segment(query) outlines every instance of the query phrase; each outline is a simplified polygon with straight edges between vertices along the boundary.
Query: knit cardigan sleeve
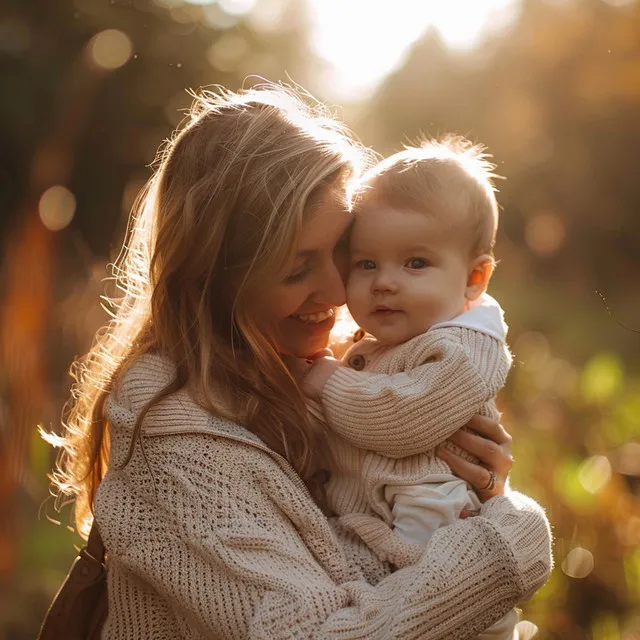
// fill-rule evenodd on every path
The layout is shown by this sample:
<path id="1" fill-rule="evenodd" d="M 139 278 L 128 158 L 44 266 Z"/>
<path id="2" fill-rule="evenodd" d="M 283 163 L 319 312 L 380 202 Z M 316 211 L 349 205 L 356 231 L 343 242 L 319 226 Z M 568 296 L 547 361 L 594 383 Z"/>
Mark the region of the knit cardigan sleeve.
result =
<path id="1" fill-rule="evenodd" d="M 392 638 L 457 639 L 475 636 L 547 579 L 550 565 L 548 525 L 541 509 L 532 501 L 491 500 L 484 517 L 471 518 L 436 532 L 425 552 L 413 564 L 384 578 L 375 586 L 349 569 L 346 557 L 329 525 L 301 485 L 266 454 L 208 435 L 183 434 L 146 439 L 144 461 L 137 454 L 127 467 L 107 473 L 99 492 L 95 512 L 107 547 L 109 562 L 109 618 L 102 638 L 113 639 L 159 637 L 146 629 L 166 629 L 166 637 L 279 640 L 289 638 L 384 640 Z M 161 619 L 153 617 L 163 602 Z"/>
<path id="2" fill-rule="evenodd" d="M 332 430 L 355 446 L 374 451 L 388 457 L 399 458 L 422 453 L 439 445 L 465 424 L 504 385 L 510 364 L 509 350 L 504 343 L 478 331 L 461 328 L 443 328 L 428 332 L 410 348 L 408 344 L 397 348 L 403 350 L 405 359 L 416 365 L 394 374 L 358 371 L 345 367 L 336 370 L 325 385 L 322 395 L 322 403 L 327 421 Z"/>

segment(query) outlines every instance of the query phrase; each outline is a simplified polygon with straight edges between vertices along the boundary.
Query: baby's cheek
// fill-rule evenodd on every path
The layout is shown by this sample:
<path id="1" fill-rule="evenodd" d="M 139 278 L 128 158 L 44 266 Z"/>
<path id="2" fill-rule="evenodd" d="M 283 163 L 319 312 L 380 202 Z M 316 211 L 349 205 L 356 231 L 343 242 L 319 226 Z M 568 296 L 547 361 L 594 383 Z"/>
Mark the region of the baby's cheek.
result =
<path id="1" fill-rule="evenodd" d="M 360 322 L 359 318 L 365 313 L 369 305 L 369 287 L 363 282 L 361 278 L 355 275 L 351 275 L 348 279 L 346 289 L 347 305 L 351 314 L 357 322 Z"/>

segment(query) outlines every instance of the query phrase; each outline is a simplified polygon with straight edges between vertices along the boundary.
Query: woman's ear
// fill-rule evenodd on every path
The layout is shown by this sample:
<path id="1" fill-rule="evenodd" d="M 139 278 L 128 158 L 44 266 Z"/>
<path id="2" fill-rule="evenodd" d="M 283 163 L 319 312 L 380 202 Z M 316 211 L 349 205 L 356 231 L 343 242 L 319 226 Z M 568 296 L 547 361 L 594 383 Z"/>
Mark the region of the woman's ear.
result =
<path id="1" fill-rule="evenodd" d="M 470 302 L 476 300 L 487 290 L 488 284 L 493 272 L 495 264 L 493 257 L 487 254 L 475 258 L 470 265 L 468 273 L 467 283 L 465 291 L 465 298 Z"/>

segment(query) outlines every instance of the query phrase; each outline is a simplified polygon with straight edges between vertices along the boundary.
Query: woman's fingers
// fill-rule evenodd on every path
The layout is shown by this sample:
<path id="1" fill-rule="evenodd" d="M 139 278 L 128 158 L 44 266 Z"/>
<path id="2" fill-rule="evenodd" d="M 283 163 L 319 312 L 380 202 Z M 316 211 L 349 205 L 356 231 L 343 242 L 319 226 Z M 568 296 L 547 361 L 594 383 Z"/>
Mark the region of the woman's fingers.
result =
<path id="1" fill-rule="evenodd" d="M 497 421 L 478 415 L 473 417 L 467 425 L 468 430 L 460 430 L 448 439 L 479 461 L 475 463 L 464 459 L 450 450 L 445 446 L 438 447 L 437 454 L 448 463 L 454 473 L 474 487 L 479 498 L 483 502 L 496 495 L 503 494 L 509 473 L 513 465 L 511 450 L 512 437 Z"/>
<path id="2" fill-rule="evenodd" d="M 481 466 L 463 459 L 450 451 L 445 447 L 438 447 L 437 455 L 445 461 L 456 475 L 467 482 L 476 489 L 481 500 L 483 497 L 481 494 L 486 491 L 485 487 L 488 487 L 492 478 L 489 470 Z M 497 491 L 499 482 L 496 477 L 496 484 L 491 491 L 491 495 L 496 495 L 503 491 Z"/>
<path id="3" fill-rule="evenodd" d="M 507 432 L 501 424 L 495 420 L 481 415 L 475 415 L 466 425 L 468 428 L 490 440 L 498 444 L 502 444 L 511 443 L 512 439 L 511 435 Z"/>
<path id="4" fill-rule="evenodd" d="M 449 440 L 480 460 L 483 465 L 497 473 L 506 475 L 511 470 L 513 463 L 511 452 L 511 445 L 510 438 L 501 445 L 494 441 L 482 436 L 462 430 L 458 430 Z"/>

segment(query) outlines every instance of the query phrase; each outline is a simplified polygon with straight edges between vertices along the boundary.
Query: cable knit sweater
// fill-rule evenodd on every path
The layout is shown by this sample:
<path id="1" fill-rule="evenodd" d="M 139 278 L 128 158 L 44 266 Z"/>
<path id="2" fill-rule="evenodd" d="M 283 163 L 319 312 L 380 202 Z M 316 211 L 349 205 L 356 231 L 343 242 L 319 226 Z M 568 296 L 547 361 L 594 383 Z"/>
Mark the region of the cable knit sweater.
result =
<path id="1" fill-rule="evenodd" d="M 549 526 L 539 505 L 516 492 L 484 503 L 481 515 L 436 532 L 425 551 L 410 543 L 397 550 L 403 568 L 391 573 L 358 539 L 326 519 L 291 466 L 246 429 L 205 412 L 184 390 L 170 395 L 148 411 L 131 461 L 120 469 L 131 440 L 133 425 L 143 406 L 174 377 L 173 365 L 157 356 L 146 355 L 131 366 L 107 400 L 106 412 L 111 425 L 111 464 L 96 497 L 95 514 L 107 551 L 109 612 L 102 636 L 104 640 L 203 638 L 235 639 L 331 638 L 354 639 L 470 638 L 506 613 L 519 599 L 543 585 L 551 568 Z"/>
<path id="2" fill-rule="evenodd" d="M 473 415 L 479 414 L 499 418 L 494 396 L 504 386 L 511 363 L 511 355 L 506 342 L 507 329 L 500 304 L 490 296 L 484 295 L 477 306 L 450 321 L 441 323 L 403 344 L 388 346 L 368 337 L 355 344 L 343 357 L 352 368 L 338 368 L 325 385 L 322 396 L 324 415 L 334 435 L 331 439 L 332 467 L 327 489 L 328 504 L 334 513 L 345 518 L 342 522 L 374 546 L 375 552 L 385 559 L 388 553 L 371 538 L 372 529 L 381 528 L 369 517 L 376 513 L 389 526 L 392 522 L 391 509 L 384 496 L 384 486 L 441 482 L 454 479 L 447 463 L 436 455 L 435 448 L 468 422 Z M 474 458 L 451 443 L 445 444 L 473 462 Z"/>

